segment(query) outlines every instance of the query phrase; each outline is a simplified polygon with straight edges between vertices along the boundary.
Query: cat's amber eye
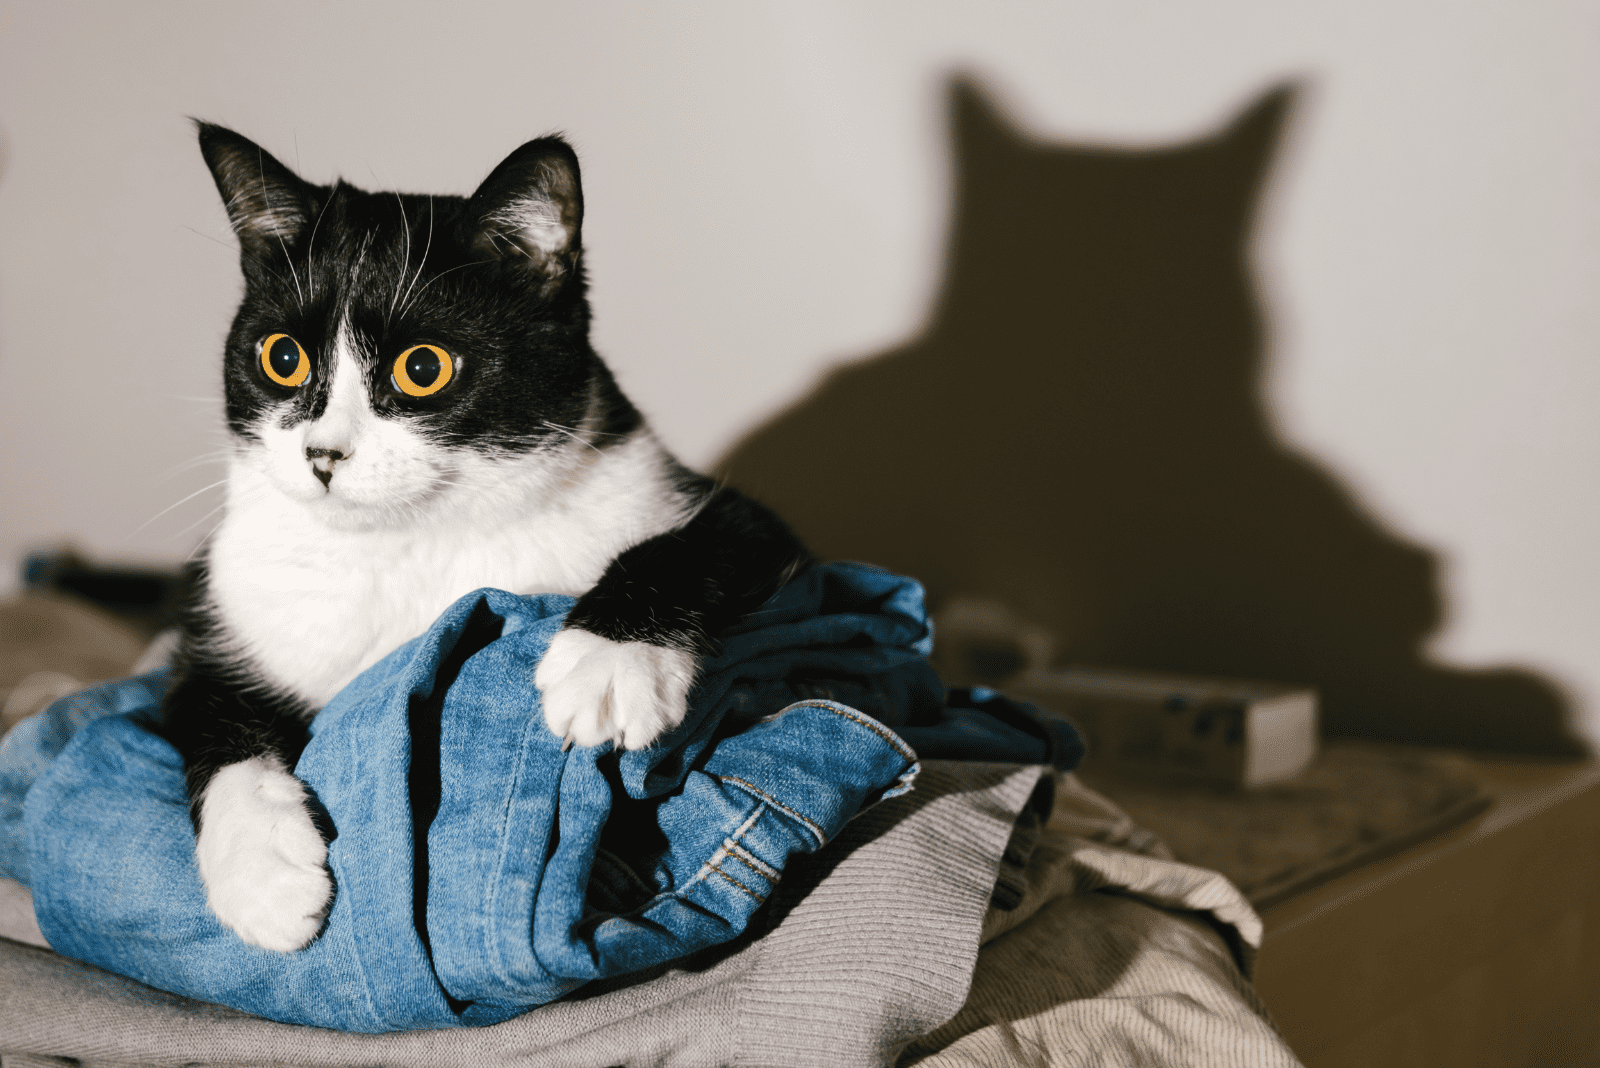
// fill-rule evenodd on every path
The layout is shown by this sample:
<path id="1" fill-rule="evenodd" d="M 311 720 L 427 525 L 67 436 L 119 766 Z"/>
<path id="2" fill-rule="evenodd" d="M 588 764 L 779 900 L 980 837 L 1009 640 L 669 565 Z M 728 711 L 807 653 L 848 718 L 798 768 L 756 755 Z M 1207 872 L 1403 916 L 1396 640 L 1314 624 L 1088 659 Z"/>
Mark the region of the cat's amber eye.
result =
<path id="1" fill-rule="evenodd" d="M 396 359 L 393 365 L 392 376 L 395 387 L 411 397 L 423 397 L 437 393 L 449 384 L 455 373 L 455 361 L 446 351 L 437 346 L 429 344 L 419 344 L 406 349 Z"/>
<path id="2" fill-rule="evenodd" d="M 278 333 L 269 336 L 261 343 L 260 360 L 262 368 L 271 381 L 284 387 L 298 387 L 308 378 L 311 368 L 310 361 L 303 347 L 288 334 Z"/>

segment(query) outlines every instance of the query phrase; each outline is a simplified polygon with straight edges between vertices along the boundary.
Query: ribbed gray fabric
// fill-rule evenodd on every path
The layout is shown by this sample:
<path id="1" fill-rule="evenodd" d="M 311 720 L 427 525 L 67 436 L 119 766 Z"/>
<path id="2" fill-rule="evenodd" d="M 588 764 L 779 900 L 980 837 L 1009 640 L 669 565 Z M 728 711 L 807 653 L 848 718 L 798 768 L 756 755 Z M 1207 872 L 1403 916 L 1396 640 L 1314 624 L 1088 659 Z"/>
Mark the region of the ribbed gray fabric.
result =
<path id="1" fill-rule="evenodd" d="M 890 1064 L 907 1042 L 947 1022 L 965 1000 L 977 957 L 986 907 L 1011 829 L 1044 773 L 1038 767 L 928 762 L 912 793 L 882 803 L 860 816 L 824 851 L 787 873 L 772 903 L 772 929 L 631 985 L 611 984 L 491 1028 L 360 1036 L 276 1023 L 164 993 L 20 943 L 0 941 L 0 1044 L 6 1068 L 67 1056 L 92 1067 L 200 1065 L 388 1066 L 605 1068 L 611 1065 L 708 1066 L 717 1065 L 811 1068 Z"/>
<path id="2" fill-rule="evenodd" d="M 951 1021 L 910 1045 L 900 1063 L 925 1068 L 977 1066 L 988 1068 L 1145 1068 L 1298 1068 L 1300 1063 L 1280 1038 L 1245 976 L 1261 935 L 1261 923 L 1238 890 L 1216 873 L 1170 861 L 1164 847 L 1135 825 L 1119 809 L 1068 775 L 1059 780 L 1055 811 L 1030 860 L 1022 902 L 1010 912 L 990 912 L 968 1002 Z"/>
<path id="3" fill-rule="evenodd" d="M 805 926 L 780 925 L 767 937 L 769 955 L 742 988 L 738 1004 L 742 1064 L 760 1066 L 798 1064 L 824 1066 L 889 1064 L 908 1042 L 947 1021 L 966 999 L 980 945 L 982 924 L 1008 838 L 1043 769 L 988 782 L 1002 767 L 928 762 L 917 784 L 927 806 L 849 854 L 814 889 L 786 877 L 779 889 L 807 913 Z M 919 856 L 931 877 L 910 877 L 907 865 L 882 863 L 877 854 L 892 843 L 897 855 Z"/>

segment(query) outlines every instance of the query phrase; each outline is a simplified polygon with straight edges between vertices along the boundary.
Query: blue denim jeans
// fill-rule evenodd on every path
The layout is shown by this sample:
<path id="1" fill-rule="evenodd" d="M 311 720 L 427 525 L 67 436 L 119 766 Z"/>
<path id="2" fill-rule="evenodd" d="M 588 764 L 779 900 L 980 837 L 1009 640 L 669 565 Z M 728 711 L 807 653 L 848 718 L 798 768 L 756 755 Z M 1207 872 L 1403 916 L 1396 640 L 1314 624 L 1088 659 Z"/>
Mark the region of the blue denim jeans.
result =
<path id="1" fill-rule="evenodd" d="M 1070 764 L 1082 754 L 1081 742 L 1064 723 L 1040 728 L 1025 710 L 986 693 L 947 696 L 925 661 L 932 636 L 916 583 L 864 565 L 835 564 L 813 569 L 725 637 L 723 652 L 703 665 L 686 722 L 650 748 L 619 753 L 611 745 L 567 750 L 544 726 L 532 673 L 573 599 L 481 590 L 459 600 L 429 629 L 357 678 L 320 712 L 295 773 L 314 789 L 335 830 L 327 857 L 338 889 L 326 928 L 306 950 L 286 955 L 243 944 L 209 913 L 195 866 L 181 759 L 154 731 L 165 672 L 107 684 L 65 699 L 13 730 L 0 747 L 0 872 L 30 884 L 41 929 L 57 951 L 159 987 L 280 1020 L 363 1032 L 495 1023 L 563 995 L 591 980 L 633 972 L 729 940 L 744 930 L 794 855 L 819 849 L 865 805 L 911 787 L 919 755 Z"/>

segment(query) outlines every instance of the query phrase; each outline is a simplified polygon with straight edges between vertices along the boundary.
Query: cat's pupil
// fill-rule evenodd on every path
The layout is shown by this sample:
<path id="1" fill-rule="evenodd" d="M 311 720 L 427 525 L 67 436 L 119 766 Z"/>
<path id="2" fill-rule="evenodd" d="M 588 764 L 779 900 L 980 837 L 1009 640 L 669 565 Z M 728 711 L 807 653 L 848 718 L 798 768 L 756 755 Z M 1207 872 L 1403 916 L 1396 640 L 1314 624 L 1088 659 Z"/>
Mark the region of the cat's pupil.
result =
<path id="1" fill-rule="evenodd" d="M 297 343 L 291 338 L 285 336 L 279 338 L 272 346 L 267 355 L 272 371 L 282 378 L 291 378 L 299 368 L 300 352 Z"/>
<path id="2" fill-rule="evenodd" d="M 408 356 L 405 367 L 406 373 L 412 382 L 418 387 L 425 388 L 433 384 L 441 374 L 441 363 L 438 357 L 431 349 L 420 348 Z"/>

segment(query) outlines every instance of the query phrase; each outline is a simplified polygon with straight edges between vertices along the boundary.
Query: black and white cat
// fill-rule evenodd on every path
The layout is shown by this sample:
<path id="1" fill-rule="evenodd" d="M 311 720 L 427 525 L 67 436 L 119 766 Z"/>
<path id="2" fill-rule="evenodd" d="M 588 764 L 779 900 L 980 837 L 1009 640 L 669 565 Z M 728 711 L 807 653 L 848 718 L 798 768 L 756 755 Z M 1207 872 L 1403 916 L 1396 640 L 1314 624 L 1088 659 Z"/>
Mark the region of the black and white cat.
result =
<path id="1" fill-rule="evenodd" d="M 347 184 L 311 185 L 236 132 L 201 122 L 198 140 L 240 242 L 245 293 L 224 349 L 225 408 L 231 438 L 225 518 L 208 545 L 175 676 L 163 706 L 164 730 L 185 760 L 199 868 L 213 912 L 245 941 L 282 952 L 306 946 L 318 933 L 334 891 L 309 791 L 291 774 L 316 711 L 360 672 L 426 628 L 454 600 L 478 587 L 577 595 L 578 602 L 534 675 L 550 730 L 580 745 L 644 746 L 681 721 L 699 657 L 714 649 L 717 633 L 762 602 L 810 560 L 796 537 L 767 509 L 680 466 L 657 441 L 591 347 L 580 234 L 583 206 L 577 157 L 561 138 L 540 138 L 514 151 L 469 198 L 364 192 Z"/>

